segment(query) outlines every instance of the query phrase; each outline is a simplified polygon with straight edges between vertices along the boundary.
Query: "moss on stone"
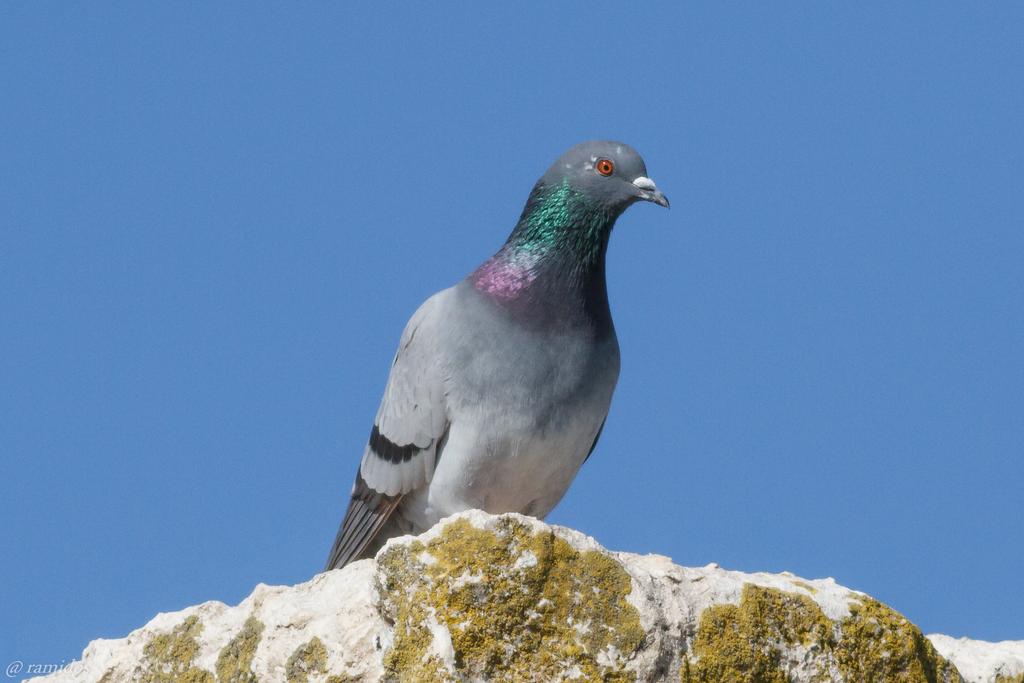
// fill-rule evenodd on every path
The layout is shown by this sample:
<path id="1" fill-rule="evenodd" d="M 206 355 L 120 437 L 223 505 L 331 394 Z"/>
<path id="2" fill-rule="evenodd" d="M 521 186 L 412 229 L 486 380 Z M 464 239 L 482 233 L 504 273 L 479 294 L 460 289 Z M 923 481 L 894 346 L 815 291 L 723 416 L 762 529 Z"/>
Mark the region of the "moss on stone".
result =
<path id="1" fill-rule="evenodd" d="M 795 585 L 806 590 L 812 594 L 816 594 L 819 590 L 807 582 L 797 580 L 792 582 Z"/>
<path id="2" fill-rule="evenodd" d="M 745 584 L 739 605 L 723 604 L 709 607 L 702 613 L 693 646 L 694 661 L 688 661 L 681 672 L 684 683 L 786 683 L 790 680 L 782 659 L 782 645 L 801 645 L 811 647 L 829 643 L 831 636 L 831 624 L 814 601 L 805 595 Z"/>
<path id="3" fill-rule="evenodd" d="M 805 595 L 745 584 L 739 605 L 723 604 L 709 607 L 701 615 L 690 657 L 683 664 L 681 675 L 683 683 L 786 683 L 790 678 L 785 650 L 798 646 L 819 651 L 818 678 L 863 683 L 952 683 L 962 680 L 954 666 L 942 658 L 914 625 L 893 610 L 868 597 L 851 606 L 851 616 L 837 623 L 828 619 L 814 601 Z"/>
<path id="4" fill-rule="evenodd" d="M 942 658 L 917 627 L 897 612 L 877 601 L 866 596 L 850 605 L 850 616 L 840 623 L 841 636 L 834 652 L 836 663 L 845 680 L 856 681 L 878 681 L 906 683 L 933 683 L 962 680 L 954 666 Z"/>
<path id="5" fill-rule="evenodd" d="M 494 531 L 479 529 L 462 518 L 451 523 L 431 542 L 393 546 L 378 559 L 384 575 L 381 591 L 395 621 L 394 642 L 383 659 L 389 678 L 405 681 L 446 681 L 456 677 L 497 681 L 558 680 L 573 674 L 584 680 L 631 681 L 636 677 L 624 668 L 626 660 L 638 649 L 644 636 L 637 611 L 626 599 L 632 588 L 630 576 L 614 558 L 597 551 L 580 552 L 552 532 L 535 533 L 521 521 L 508 517 L 499 520 Z M 450 635 L 455 671 L 449 671 L 441 656 Z"/>
<path id="6" fill-rule="evenodd" d="M 240 632 L 220 651 L 216 664 L 216 670 L 218 683 L 257 683 L 257 678 L 251 669 L 251 664 L 264 629 L 264 624 L 251 615 L 244 624 Z"/>
<path id="7" fill-rule="evenodd" d="M 214 683 L 214 678 L 212 672 L 196 667 L 193 663 L 199 648 L 197 637 L 204 627 L 198 617 L 191 615 L 169 632 L 155 635 L 145 644 L 137 678 L 142 683 Z"/>
<path id="8" fill-rule="evenodd" d="M 322 641 L 317 637 L 313 637 L 311 640 L 300 646 L 291 654 L 286 664 L 286 679 L 288 683 L 308 683 L 310 674 L 324 674 L 327 670 L 327 651 Z"/>

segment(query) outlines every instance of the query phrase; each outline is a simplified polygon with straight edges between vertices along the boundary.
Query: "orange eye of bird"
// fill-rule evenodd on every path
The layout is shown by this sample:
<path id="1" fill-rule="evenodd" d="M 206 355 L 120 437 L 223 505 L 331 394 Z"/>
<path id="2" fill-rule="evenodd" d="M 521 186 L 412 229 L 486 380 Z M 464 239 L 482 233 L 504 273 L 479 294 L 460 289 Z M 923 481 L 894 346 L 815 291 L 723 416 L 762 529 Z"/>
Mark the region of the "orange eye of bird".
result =
<path id="1" fill-rule="evenodd" d="M 604 176 L 609 176 L 613 173 L 614 169 L 614 165 L 611 160 L 605 159 L 601 159 L 597 162 L 595 167 L 598 173 Z"/>

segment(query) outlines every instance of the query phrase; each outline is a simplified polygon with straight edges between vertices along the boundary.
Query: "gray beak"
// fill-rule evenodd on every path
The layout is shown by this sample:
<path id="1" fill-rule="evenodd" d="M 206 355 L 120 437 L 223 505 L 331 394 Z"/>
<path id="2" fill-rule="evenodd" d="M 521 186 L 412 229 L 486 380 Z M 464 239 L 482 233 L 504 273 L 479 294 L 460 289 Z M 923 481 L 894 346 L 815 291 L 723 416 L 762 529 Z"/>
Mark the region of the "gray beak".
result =
<path id="1" fill-rule="evenodd" d="M 653 180 L 645 176 L 639 176 L 632 183 L 638 190 L 637 194 L 640 199 L 653 202 L 668 209 L 670 205 L 668 200 L 662 192 L 658 190 Z"/>

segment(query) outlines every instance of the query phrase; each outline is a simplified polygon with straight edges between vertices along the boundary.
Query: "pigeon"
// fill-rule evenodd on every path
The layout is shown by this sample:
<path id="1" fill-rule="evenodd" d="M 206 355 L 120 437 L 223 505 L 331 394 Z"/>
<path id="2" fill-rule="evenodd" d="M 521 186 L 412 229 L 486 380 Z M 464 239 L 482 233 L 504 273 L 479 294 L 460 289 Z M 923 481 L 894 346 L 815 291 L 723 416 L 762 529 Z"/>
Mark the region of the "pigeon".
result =
<path id="1" fill-rule="evenodd" d="M 348 507 L 327 560 L 325 571 L 374 555 L 390 537 L 426 531 L 447 515 L 476 508 L 495 514 L 513 512 L 543 518 L 555 507 L 596 445 L 607 415 L 620 368 L 620 353 L 607 297 L 605 260 L 610 234 L 618 217 L 637 200 L 669 207 L 669 201 L 648 176 L 643 158 L 632 148 L 620 142 L 590 140 L 566 151 L 534 185 L 520 218 L 502 248 L 459 283 L 428 298 L 411 317 L 401 337 L 384 393 L 357 471 Z"/>

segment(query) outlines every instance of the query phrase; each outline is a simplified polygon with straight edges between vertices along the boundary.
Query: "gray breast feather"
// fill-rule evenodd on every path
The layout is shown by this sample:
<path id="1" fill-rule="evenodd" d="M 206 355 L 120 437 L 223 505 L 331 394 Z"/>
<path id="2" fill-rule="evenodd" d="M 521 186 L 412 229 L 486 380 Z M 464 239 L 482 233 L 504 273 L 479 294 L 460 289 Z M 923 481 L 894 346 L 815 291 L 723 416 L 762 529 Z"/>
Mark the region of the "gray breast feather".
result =
<path id="1" fill-rule="evenodd" d="M 569 324 L 540 329 L 526 326 L 500 312 L 494 305 L 464 283 L 452 290 L 453 316 L 459 323 L 444 330 L 448 413 L 461 420 L 465 415 L 478 415 L 482 421 L 509 428 L 495 431 L 516 433 L 510 426 L 523 421 L 523 429 L 533 432 L 557 429 L 582 417 L 589 417 L 593 403 L 603 404 L 596 419 L 600 423 L 619 373 L 619 349 L 614 333 L 602 338 L 589 329 Z"/>

